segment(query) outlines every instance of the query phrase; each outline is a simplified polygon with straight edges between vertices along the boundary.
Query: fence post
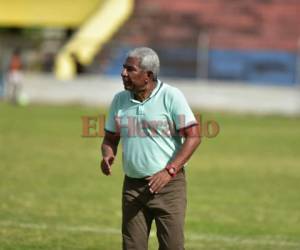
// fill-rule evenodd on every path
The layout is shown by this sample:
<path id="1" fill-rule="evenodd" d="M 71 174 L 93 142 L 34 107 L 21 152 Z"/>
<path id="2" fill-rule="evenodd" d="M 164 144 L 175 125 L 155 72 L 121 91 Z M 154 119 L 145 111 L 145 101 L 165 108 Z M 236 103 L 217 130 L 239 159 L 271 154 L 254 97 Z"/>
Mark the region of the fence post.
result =
<path id="1" fill-rule="evenodd" d="M 201 79 L 200 78 L 204 79 L 208 79 L 209 61 L 209 38 L 208 34 L 205 34 L 200 32 L 198 35 L 197 42 L 197 50 L 196 75 L 197 79 Z"/>

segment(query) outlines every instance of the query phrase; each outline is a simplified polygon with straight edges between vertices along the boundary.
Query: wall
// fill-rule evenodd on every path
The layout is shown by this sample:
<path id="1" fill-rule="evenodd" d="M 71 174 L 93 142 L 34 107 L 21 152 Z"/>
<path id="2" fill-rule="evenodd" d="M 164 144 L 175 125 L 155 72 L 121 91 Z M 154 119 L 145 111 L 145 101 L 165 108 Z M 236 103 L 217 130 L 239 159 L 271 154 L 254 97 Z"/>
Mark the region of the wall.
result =
<path id="1" fill-rule="evenodd" d="M 208 77 L 212 79 L 243 80 L 251 82 L 257 82 L 293 85 L 296 81 L 297 67 L 297 53 L 300 34 L 300 1 L 294 0 L 195 0 L 166 0 L 162 1 L 156 0 L 137 0 L 133 17 L 121 30 L 111 44 L 122 49 L 116 49 L 110 54 L 113 59 L 111 64 L 107 65 L 105 73 L 114 72 L 120 65 L 116 63 L 119 58 L 118 51 L 122 53 L 132 47 L 144 45 L 151 46 L 159 52 L 163 66 L 162 71 L 163 75 L 181 77 Z"/>

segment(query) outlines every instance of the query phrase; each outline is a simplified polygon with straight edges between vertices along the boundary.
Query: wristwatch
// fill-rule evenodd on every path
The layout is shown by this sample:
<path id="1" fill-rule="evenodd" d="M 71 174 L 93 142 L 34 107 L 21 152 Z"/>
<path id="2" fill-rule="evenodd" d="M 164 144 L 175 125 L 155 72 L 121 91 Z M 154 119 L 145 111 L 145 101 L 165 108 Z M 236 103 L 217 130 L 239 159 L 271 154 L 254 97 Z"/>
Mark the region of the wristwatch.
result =
<path id="1" fill-rule="evenodd" d="M 177 173 L 177 169 L 174 165 L 170 164 L 166 166 L 166 169 L 169 174 L 171 177 L 175 177 Z"/>

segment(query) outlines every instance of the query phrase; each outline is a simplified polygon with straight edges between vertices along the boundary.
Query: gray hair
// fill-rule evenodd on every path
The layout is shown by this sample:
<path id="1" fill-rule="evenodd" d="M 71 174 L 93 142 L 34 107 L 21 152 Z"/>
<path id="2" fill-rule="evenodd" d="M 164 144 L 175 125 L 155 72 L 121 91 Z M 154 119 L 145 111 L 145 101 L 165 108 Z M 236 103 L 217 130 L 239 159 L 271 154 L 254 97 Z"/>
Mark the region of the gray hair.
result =
<path id="1" fill-rule="evenodd" d="M 160 66 L 160 63 L 159 58 L 157 54 L 153 49 L 146 47 L 140 47 L 132 50 L 127 54 L 127 57 L 135 58 L 139 59 L 140 63 L 140 68 L 147 71 L 151 71 L 153 74 L 153 80 L 157 80 L 158 75 Z"/>

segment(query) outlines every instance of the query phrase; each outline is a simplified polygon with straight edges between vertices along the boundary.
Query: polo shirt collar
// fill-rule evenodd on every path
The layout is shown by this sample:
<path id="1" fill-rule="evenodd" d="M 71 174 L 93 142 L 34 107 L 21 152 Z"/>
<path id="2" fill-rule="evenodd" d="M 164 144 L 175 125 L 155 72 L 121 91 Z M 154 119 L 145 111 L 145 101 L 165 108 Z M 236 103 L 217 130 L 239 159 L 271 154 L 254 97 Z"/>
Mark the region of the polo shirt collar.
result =
<path id="1" fill-rule="evenodd" d="M 134 99 L 133 95 L 130 91 L 130 100 L 135 103 L 144 103 L 153 97 L 160 89 L 163 83 L 158 78 L 157 83 L 155 87 L 149 97 L 142 102 L 138 101 L 139 100 Z"/>

